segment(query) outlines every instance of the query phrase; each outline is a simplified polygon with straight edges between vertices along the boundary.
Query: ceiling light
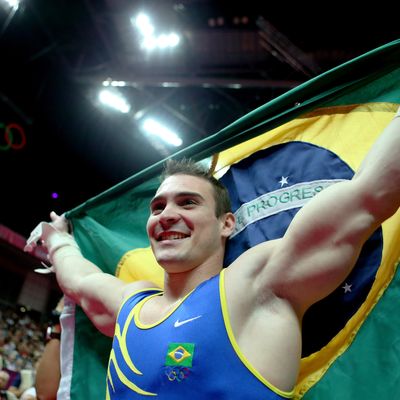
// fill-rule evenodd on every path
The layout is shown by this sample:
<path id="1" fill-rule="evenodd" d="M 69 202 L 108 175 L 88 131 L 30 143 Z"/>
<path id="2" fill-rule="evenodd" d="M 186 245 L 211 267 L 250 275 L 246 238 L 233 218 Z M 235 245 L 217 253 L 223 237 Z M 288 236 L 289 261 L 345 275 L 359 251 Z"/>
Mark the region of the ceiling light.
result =
<path id="1" fill-rule="evenodd" d="M 182 139 L 174 132 L 155 120 L 148 117 L 143 123 L 142 127 L 146 133 L 154 135 L 158 137 L 167 143 L 173 145 L 177 147 L 182 145 Z"/>
<path id="2" fill-rule="evenodd" d="M 135 18 L 131 18 L 131 24 L 137 28 L 141 35 L 141 47 L 146 50 L 152 50 L 156 48 L 162 49 L 176 47 L 180 42 L 181 38 L 177 33 L 173 32 L 168 34 L 164 33 L 160 34 L 157 36 L 154 34 L 155 30 L 154 26 L 151 24 L 150 19 L 147 15 L 141 13 Z"/>
<path id="3" fill-rule="evenodd" d="M 142 47 L 143 48 L 147 50 L 153 50 L 157 45 L 157 40 L 155 37 L 151 36 L 148 36 L 144 38 L 141 45 Z"/>
<path id="4" fill-rule="evenodd" d="M 169 45 L 168 35 L 164 34 L 162 34 L 158 36 L 157 41 L 157 46 L 161 49 L 168 47 Z"/>
<path id="5" fill-rule="evenodd" d="M 131 107 L 130 105 L 121 95 L 106 89 L 103 90 L 99 92 L 99 99 L 101 103 L 117 110 L 121 112 L 122 113 L 127 113 L 130 111 Z"/>
<path id="6" fill-rule="evenodd" d="M 135 26 L 136 26 L 140 33 L 144 36 L 150 36 L 153 34 L 154 30 L 154 26 L 152 25 L 148 16 L 142 13 L 141 13 L 135 18 L 131 18 L 131 23 Z"/>
<path id="7" fill-rule="evenodd" d="M 14 10 L 17 10 L 19 6 L 20 2 L 19 0 L 4 0 L 4 2 L 8 4 L 8 6 Z"/>
<path id="8" fill-rule="evenodd" d="M 111 81 L 111 86 L 118 87 L 122 87 L 126 86 L 126 82 L 124 81 Z"/>
<path id="9" fill-rule="evenodd" d="M 174 47 L 178 45 L 180 41 L 180 36 L 177 34 L 173 32 L 168 35 L 168 41 L 169 47 Z"/>

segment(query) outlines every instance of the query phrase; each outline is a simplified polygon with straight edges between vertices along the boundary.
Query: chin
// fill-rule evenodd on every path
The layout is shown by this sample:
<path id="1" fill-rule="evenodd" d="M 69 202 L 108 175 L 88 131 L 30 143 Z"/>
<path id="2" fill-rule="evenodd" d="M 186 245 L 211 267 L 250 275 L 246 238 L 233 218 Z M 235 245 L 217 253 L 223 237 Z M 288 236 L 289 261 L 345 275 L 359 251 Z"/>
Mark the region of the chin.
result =
<path id="1" fill-rule="evenodd" d="M 182 260 L 177 259 L 175 258 L 161 257 L 156 259 L 159 265 L 161 265 L 164 270 L 169 273 L 179 273 L 191 269 L 187 267 L 188 263 Z"/>

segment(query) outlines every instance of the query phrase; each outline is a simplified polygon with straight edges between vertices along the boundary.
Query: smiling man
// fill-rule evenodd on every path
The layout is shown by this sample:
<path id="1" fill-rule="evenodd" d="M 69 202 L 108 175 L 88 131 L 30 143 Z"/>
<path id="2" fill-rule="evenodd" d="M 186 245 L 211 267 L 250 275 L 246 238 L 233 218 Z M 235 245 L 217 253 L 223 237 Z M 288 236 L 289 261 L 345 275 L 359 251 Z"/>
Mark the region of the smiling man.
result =
<path id="1" fill-rule="evenodd" d="M 234 226 L 234 218 L 230 210 L 229 198 L 221 186 L 222 196 L 214 191 L 212 184 L 220 186 L 216 180 L 211 184 L 211 178 L 206 179 L 193 175 L 184 175 L 177 169 L 173 170 L 170 164 L 171 171 L 166 170 L 167 177 L 162 183 L 150 205 L 151 213 L 147 225 L 148 234 L 152 248 L 157 260 L 167 272 L 182 272 L 196 269 L 198 267 L 209 272 L 215 272 L 216 264 L 220 270 L 223 259 L 225 242 L 231 233 Z M 193 171 L 202 172 L 198 167 L 194 166 Z M 223 204 L 217 208 L 217 200 Z M 185 165 L 189 165 L 185 171 L 190 171 L 190 164 Z"/>
<path id="2" fill-rule="evenodd" d="M 306 309 L 333 291 L 351 271 L 365 241 L 381 223 L 395 213 L 400 205 L 400 119 L 398 114 L 384 131 L 351 181 L 337 183 L 319 193 L 299 211 L 282 238 L 257 245 L 241 255 L 227 268 L 222 270 L 225 245 L 235 226 L 235 218 L 231 212 L 227 191 L 219 182 L 191 162 L 168 162 L 160 187 L 150 205 L 150 214 L 147 225 L 148 234 L 155 257 L 166 273 L 164 289 L 144 281 L 127 284 L 101 270 L 84 258 L 72 236 L 67 233 L 67 223 L 64 217 L 51 213 L 52 223 L 41 223 L 28 241 L 28 249 L 40 238 L 47 248 L 61 288 L 65 293 L 81 306 L 100 331 L 114 338 L 107 375 L 107 398 L 118 399 L 157 397 L 161 399 L 291 399 L 298 372 L 301 353 L 301 322 Z"/>

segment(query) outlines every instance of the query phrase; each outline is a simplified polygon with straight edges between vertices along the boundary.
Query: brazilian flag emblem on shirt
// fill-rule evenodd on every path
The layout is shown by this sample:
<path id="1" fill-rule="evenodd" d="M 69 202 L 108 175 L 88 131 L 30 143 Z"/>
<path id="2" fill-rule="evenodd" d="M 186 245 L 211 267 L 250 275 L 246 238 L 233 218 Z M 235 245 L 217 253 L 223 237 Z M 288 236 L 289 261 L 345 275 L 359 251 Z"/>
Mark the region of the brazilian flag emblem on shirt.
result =
<path id="1" fill-rule="evenodd" d="M 165 364 L 167 366 L 175 366 L 192 367 L 193 358 L 194 352 L 194 347 L 195 347 L 194 343 L 169 343 L 168 347 Z"/>

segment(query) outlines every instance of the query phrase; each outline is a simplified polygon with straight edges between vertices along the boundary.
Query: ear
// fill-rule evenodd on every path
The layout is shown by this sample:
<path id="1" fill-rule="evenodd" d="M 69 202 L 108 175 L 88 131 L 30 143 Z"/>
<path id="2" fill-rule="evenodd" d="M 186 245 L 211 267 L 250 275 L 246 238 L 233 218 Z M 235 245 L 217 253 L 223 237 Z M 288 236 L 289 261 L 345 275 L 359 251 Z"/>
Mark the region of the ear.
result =
<path id="1" fill-rule="evenodd" d="M 231 235 L 235 227 L 235 222 L 236 220 L 234 214 L 230 212 L 229 212 L 224 214 L 224 215 L 220 217 L 222 225 L 221 233 L 222 237 L 227 238 Z"/>

